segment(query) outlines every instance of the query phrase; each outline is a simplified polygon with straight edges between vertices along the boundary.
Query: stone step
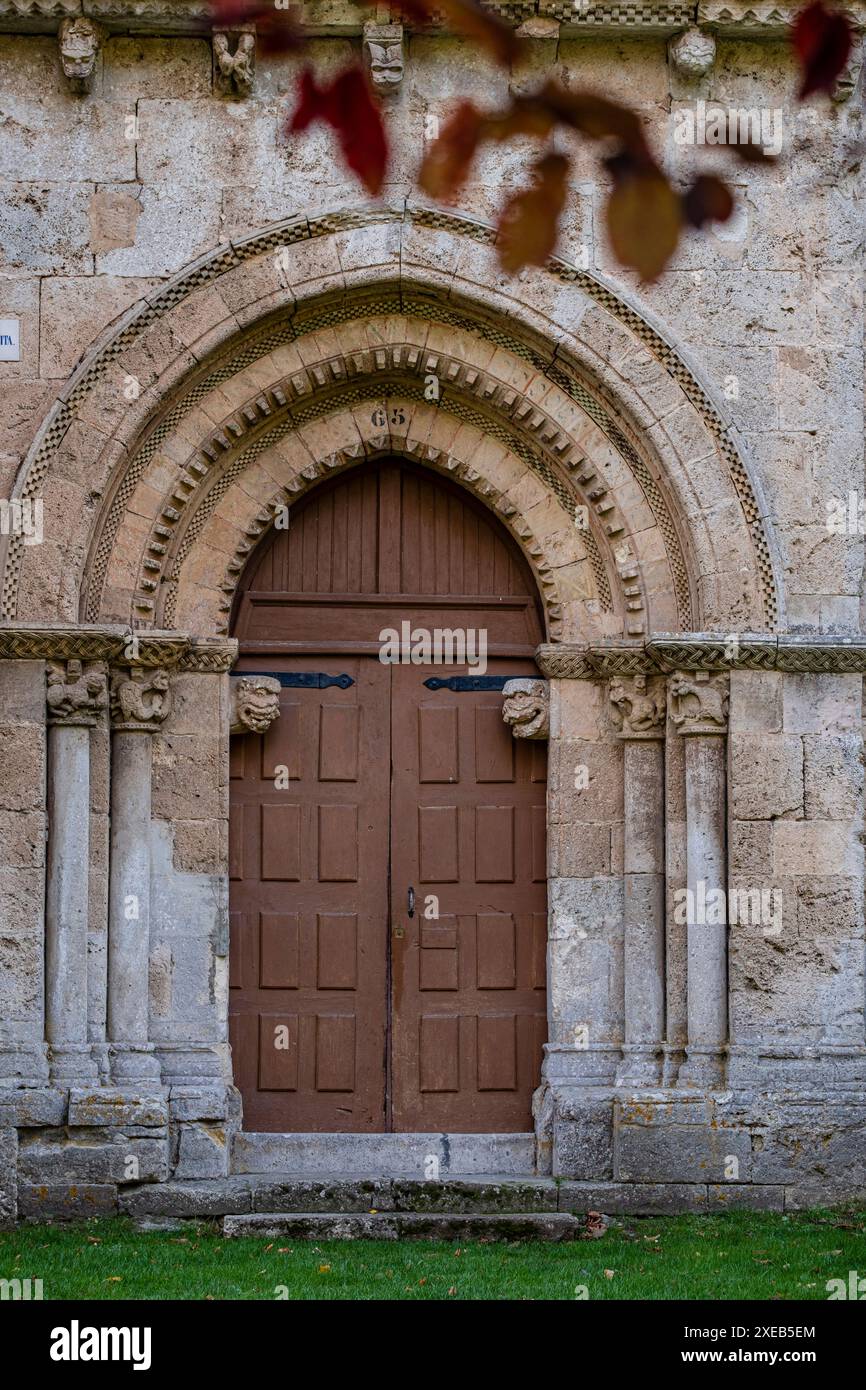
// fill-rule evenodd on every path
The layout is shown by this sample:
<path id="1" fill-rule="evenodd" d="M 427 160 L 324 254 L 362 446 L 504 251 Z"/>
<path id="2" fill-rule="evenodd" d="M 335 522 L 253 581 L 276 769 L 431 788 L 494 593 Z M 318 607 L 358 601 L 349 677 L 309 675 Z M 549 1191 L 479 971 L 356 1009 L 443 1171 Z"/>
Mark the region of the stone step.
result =
<path id="1" fill-rule="evenodd" d="M 504 1176 L 534 1176 L 536 1151 L 535 1134 L 452 1134 L 434 1133 L 356 1134 L 306 1133 L 279 1134 L 242 1132 L 235 1136 L 232 1151 L 232 1173 L 239 1174 L 286 1172 L 301 1176 L 365 1176 L 373 1172 L 383 1177 L 442 1178 L 493 1173 Z"/>
<path id="2" fill-rule="evenodd" d="M 531 1239 L 556 1242 L 574 1239 L 580 1235 L 584 1225 L 580 1219 L 564 1213 L 553 1212 L 480 1214 L 454 1213 L 380 1212 L 363 1214 L 308 1212 L 304 1213 L 264 1213 L 225 1216 L 222 1223 L 223 1234 L 228 1238 L 249 1237 L 296 1240 L 417 1239 L 436 1239 L 452 1241 Z"/>
<path id="3" fill-rule="evenodd" d="M 120 1194 L 120 1209 L 134 1218 L 204 1218 L 248 1214 L 353 1214 L 390 1213 L 447 1214 L 532 1214 L 557 1212 L 560 1187 L 550 1178 L 504 1178 L 497 1175 L 453 1178 L 435 1183 L 408 1179 L 336 1178 L 328 1175 L 313 1177 L 288 1173 L 146 1184 Z"/>

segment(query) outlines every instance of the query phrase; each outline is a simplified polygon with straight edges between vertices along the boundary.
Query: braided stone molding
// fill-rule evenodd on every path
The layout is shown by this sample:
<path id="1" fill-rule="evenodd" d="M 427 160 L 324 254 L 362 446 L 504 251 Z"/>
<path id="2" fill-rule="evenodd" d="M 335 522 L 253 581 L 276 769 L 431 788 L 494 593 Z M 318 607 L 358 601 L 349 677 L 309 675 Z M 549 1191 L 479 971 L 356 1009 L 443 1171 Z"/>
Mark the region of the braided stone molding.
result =
<path id="1" fill-rule="evenodd" d="M 28 456 L 26 477 L 19 494 L 35 498 L 80 403 L 111 369 L 111 364 L 153 324 L 189 294 L 255 256 L 334 232 L 380 223 L 406 220 L 491 244 L 496 230 L 469 217 L 427 208 L 374 206 L 347 210 L 314 218 L 298 217 L 232 245 L 224 245 L 201 259 L 125 315 L 117 326 L 109 329 L 73 377 L 43 425 Z M 558 258 L 551 258 L 546 272 L 561 283 L 574 284 L 634 334 L 675 380 L 698 413 L 727 466 L 751 534 L 766 624 L 772 629 L 778 620 L 775 578 L 759 502 L 746 469 L 724 423 L 706 393 L 675 350 L 646 320 L 602 281 Z M 2 615 L 14 617 L 18 579 L 24 550 L 20 536 L 9 537 L 2 598 Z M 98 590 L 113 540 L 110 525 L 106 525 L 91 558 L 95 571 L 95 586 Z M 295 322 L 285 322 L 272 331 L 278 341 L 291 341 L 310 326 L 306 312 L 295 313 Z M 564 352 L 556 351 L 553 369 L 562 375 L 577 400 L 579 381 Z M 491 326 L 491 340 L 506 339 L 511 347 L 521 341 L 520 327 L 509 317 L 506 328 Z M 210 387 L 198 382 L 188 388 L 183 401 L 169 412 L 168 420 L 181 414 Z M 350 304 L 331 305 L 330 323 L 357 312 Z M 91 602 L 94 587 L 90 587 L 85 614 L 92 622 L 99 615 Z M 447 322 L 441 306 L 428 304 L 429 316 Z M 125 507 L 125 480 L 111 505 Z M 523 337 L 522 355 L 531 361 L 536 354 Z M 674 521 L 668 517 L 668 530 L 675 535 Z M 545 366 L 551 366 L 549 344 Z"/>
<path id="2" fill-rule="evenodd" d="M 196 639 L 182 633 L 132 629 L 120 625 L 86 626 L 65 625 L 25 626 L 2 625 L 0 629 L 0 660 L 40 660 L 57 663 L 77 662 L 82 663 L 107 662 L 153 668 L 162 667 L 194 672 L 220 672 L 229 670 L 237 657 L 238 643 L 232 639 Z M 134 661 L 129 657 L 134 650 Z"/>
<path id="3" fill-rule="evenodd" d="M 545 677 L 561 679 L 599 679 L 669 674 L 679 671 L 718 672 L 737 670 L 777 671 L 794 674 L 866 674 L 866 633 L 847 638 L 758 635 L 686 634 L 682 635 L 654 634 L 644 641 L 631 643 L 615 642 L 586 645 L 576 644 L 540 645 L 534 659 Z"/>

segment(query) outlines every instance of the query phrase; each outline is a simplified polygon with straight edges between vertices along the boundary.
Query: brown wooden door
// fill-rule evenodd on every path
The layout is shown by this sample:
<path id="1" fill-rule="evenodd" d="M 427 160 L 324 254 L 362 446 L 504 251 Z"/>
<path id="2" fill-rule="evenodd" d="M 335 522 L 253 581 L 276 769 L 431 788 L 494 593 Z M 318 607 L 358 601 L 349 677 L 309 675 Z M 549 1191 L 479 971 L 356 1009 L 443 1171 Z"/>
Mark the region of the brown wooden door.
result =
<path id="1" fill-rule="evenodd" d="M 389 762 L 389 669 L 368 658 L 272 659 L 268 668 L 275 673 L 310 671 L 352 676 L 352 686 L 282 690 L 280 715 L 266 734 L 232 739 L 230 846 L 231 897 L 230 1018 L 235 1075 L 243 1094 L 247 1130 L 384 1130 L 386 1123 L 384 1084 L 387 1017 Z"/>
<path id="2" fill-rule="evenodd" d="M 537 1082 L 546 1028 L 546 954 L 545 745 L 514 739 L 502 719 L 500 693 L 430 690 L 423 684 L 429 670 L 402 666 L 394 670 L 392 689 L 391 881 L 392 889 L 392 1071 L 393 1123 L 395 1130 L 524 1131 L 531 1128 L 531 1097 Z M 488 674 L 534 674 L 526 663 L 493 661 Z M 409 890 L 414 890 L 414 914 L 409 916 Z"/>
<path id="3" fill-rule="evenodd" d="M 383 627 L 483 628 L 488 634 L 488 674 L 536 674 L 532 654 L 542 634 L 532 579 L 517 549 L 493 517 L 457 488 L 401 461 L 385 460 L 320 488 L 256 554 L 244 578 L 234 625 L 243 653 L 236 670 L 351 676 L 352 685 L 283 689 L 280 717 L 265 735 L 232 740 L 230 1017 L 235 1079 L 243 1094 L 245 1128 L 275 1131 L 510 1131 L 531 1129 L 531 1095 L 539 1080 L 545 1028 L 545 745 L 514 740 L 501 718 L 502 693 L 428 689 L 425 679 L 469 673 L 466 666 L 383 665 L 378 659 Z M 408 888 L 415 888 L 415 916 L 407 914 Z M 274 780 L 277 767 L 286 768 L 288 787 Z"/>

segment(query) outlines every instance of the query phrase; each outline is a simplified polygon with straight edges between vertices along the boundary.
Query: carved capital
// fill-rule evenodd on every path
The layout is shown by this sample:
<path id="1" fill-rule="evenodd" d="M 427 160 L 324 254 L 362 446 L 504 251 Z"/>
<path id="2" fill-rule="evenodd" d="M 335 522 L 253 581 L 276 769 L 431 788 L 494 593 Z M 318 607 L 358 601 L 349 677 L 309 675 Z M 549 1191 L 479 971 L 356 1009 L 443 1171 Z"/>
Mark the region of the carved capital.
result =
<path id="1" fill-rule="evenodd" d="M 727 732 L 729 699 L 729 681 L 727 676 L 696 671 L 692 672 L 676 672 L 671 678 L 668 689 L 672 721 L 679 733 L 684 735 L 708 733 L 718 734 Z"/>
<path id="2" fill-rule="evenodd" d="M 255 78 L 256 58 L 256 40 L 255 25 L 239 25 L 238 27 L 214 28 L 212 41 L 214 81 L 216 90 L 223 96 L 241 98 L 250 96 Z"/>
<path id="3" fill-rule="evenodd" d="M 279 715 L 280 682 L 277 678 L 266 676 L 241 675 L 230 678 L 230 734 L 242 735 L 250 732 L 260 734 L 265 732 Z"/>
<path id="4" fill-rule="evenodd" d="M 693 26 L 678 35 L 670 41 L 669 48 L 670 61 L 679 73 L 686 79 L 693 80 L 705 75 L 712 67 L 716 54 L 716 40 L 714 35 Z"/>
<path id="5" fill-rule="evenodd" d="M 46 698 L 48 721 L 50 725 L 91 726 L 95 724 L 101 711 L 107 707 L 108 701 L 107 677 L 103 669 L 92 665 L 85 667 L 80 660 L 74 659 L 67 662 L 49 662 L 46 668 L 47 685 Z"/>
<path id="6" fill-rule="evenodd" d="M 404 65 L 403 25 L 398 24 L 378 24 L 374 22 L 366 22 L 363 31 L 363 56 L 374 88 L 382 95 L 398 92 L 403 80 Z"/>
<path id="7" fill-rule="evenodd" d="M 58 41 L 62 69 L 72 92 L 85 93 L 91 89 L 98 53 L 104 34 L 103 28 L 85 15 L 62 19 L 58 29 Z"/>
<path id="8" fill-rule="evenodd" d="M 613 723 L 622 738 L 631 739 L 663 738 L 665 729 L 665 700 L 663 684 L 660 680 L 653 680 L 642 673 L 631 677 L 617 677 L 610 682 L 609 699 Z"/>
<path id="9" fill-rule="evenodd" d="M 549 684 L 545 680 L 530 678 L 515 678 L 506 682 L 503 688 L 503 719 L 510 726 L 514 737 L 529 739 L 547 739 L 549 735 Z"/>
<path id="10" fill-rule="evenodd" d="M 172 697 L 168 672 L 164 668 L 148 669 L 137 667 L 126 667 L 113 672 L 111 686 L 111 711 L 114 730 L 135 730 L 152 731 L 159 727 L 171 712 Z"/>

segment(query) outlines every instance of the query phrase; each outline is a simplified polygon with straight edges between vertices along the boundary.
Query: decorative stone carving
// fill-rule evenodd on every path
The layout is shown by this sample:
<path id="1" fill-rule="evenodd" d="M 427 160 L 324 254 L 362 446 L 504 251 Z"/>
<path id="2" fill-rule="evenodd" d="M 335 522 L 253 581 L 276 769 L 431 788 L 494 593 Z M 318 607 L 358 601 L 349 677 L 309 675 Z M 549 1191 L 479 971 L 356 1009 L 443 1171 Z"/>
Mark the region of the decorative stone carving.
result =
<path id="1" fill-rule="evenodd" d="M 695 80 L 704 75 L 711 69 L 716 56 L 716 43 L 715 36 L 696 27 L 691 27 L 672 39 L 669 45 L 669 56 L 674 67 L 686 79 Z"/>
<path id="2" fill-rule="evenodd" d="M 612 681 L 609 690 L 609 698 L 614 722 L 623 738 L 648 737 L 661 737 L 664 731 L 665 703 L 663 694 L 658 688 L 651 690 L 646 675 L 636 675 L 631 678 L 618 678 Z"/>
<path id="3" fill-rule="evenodd" d="M 403 26 L 399 24 L 385 25 L 369 22 L 364 25 L 363 36 L 363 53 L 373 86 L 382 94 L 391 94 L 399 90 L 404 74 Z"/>
<path id="4" fill-rule="evenodd" d="M 861 72 L 863 56 L 861 44 L 855 40 L 848 61 L 837 79 L 832 95 L 833 103 L 842 104 L 849 100 L 857 84 Z"/>
<path id="5" fill-rule="evenodd" d="M 679 672 L 672 677 L 669 687 L 670 708 L 673 722 L 680 734 L 723 733 L 727 728 L 729 698 L 727 677 L 712 676 L 708 673 L 696 672 L 687 674 Z"/>
<path id="6" fill-rule="evenodd" d="M 277 678 L 266 676 L 237 676 L 230 680 L 231 703 L 230 708 L 230 733 L 242 735 L 251 732 L 259 734 L 264 733 L 279 715 L 280 682 Z"/>
<path id="7" fill-rule="evenodd" d="M 85 668 L 80 660 L 71 660 L 66 663 L 49 662 L 46 670 L 47 682 L 46 698 L 49 724 L 94 725 L 99 714 L 108 704 L 108 692 L 105 672 L 92 668 Z"/>
<path id="8" fill-rule="evenodd" d="M 547 739 L 549 735 L 549 686 L 546 681 L 532 678 L 516 678 L 507 681 L 503 688 L 504 701 L 503 708 L 503 719 L 510 726 L 514 737 L 529 739 Z"/>
<path id="9" fill-rule="evenodd" d="M 170 713 L 172 701 L 168 671 L 161 669 L 128 668 L 114 673 L 111 688 L 111 710 L 114 728 L 118 730 L 152 730 L 161 724 Z"/>
<path id="10" fill-rule="evenodd" d="M 64 18 L 59 25 L 58 38 L 62 69 L 72 92 L 85 93 L 90 90 L 95 70 L 97 56 L 104 32 L 100 26 L 87 17 Z"/>
<path id="11" fill-rule="evenodd" d="M 254 25 L 213 30 L 213 65 L 215 88 L 221 95 L 229 97 L 246 97 L 250 95 L 255 77 L 256 49 L 256 38 Z"/>

